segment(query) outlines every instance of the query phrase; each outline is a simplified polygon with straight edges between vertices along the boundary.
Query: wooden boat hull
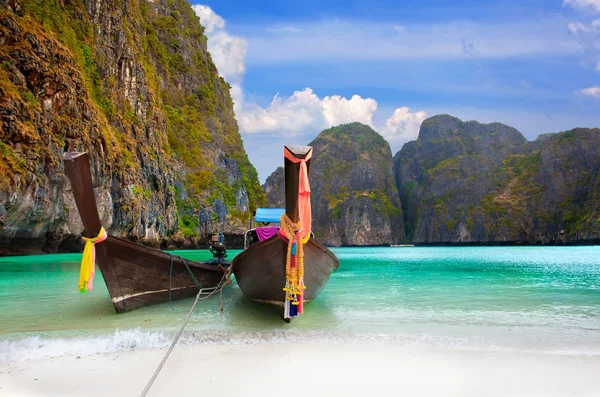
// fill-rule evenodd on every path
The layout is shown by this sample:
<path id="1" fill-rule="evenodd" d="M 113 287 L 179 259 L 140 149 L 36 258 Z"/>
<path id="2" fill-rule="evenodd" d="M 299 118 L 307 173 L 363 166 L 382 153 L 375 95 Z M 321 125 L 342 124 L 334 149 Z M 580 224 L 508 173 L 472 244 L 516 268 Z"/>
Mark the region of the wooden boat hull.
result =
<path id="1" fill-rule="evenodd" d="M 168 253 L 143 246 L 127 240 L 109 236 L 105 242 L 96 245 L 96 261 L 105 281 L 112 301 L 117 312 L 121 313 L 133 310 L 145 306 L 169 301 L 169 289 L 171 293 L 171 299 L 175 300 L 195 296 L 198 292 L 198 287 L 181 259 L 173 255 L 173 265 L 171 271 L 171 258 Z M 190 269 L 202 287 L 202 295 L 207 295 L 219 287 L 224 280 L 225 266 L 211 265 L 185 260 Z"/>
<path id="2" fill-rule="evenodd" d="M 199 289 L 190 272 L 192 273 L 202 288 L 203 294 L 208 294 L 221 286 L 225 279 L 226 268 L 229 262 L 224 260 L 209 264 L 183 260 L 166 252 L 139 244 L 122 238 L 110 236 L 105 240 L 96 244 L 96 261 L 105 281 L 112 301 L 117 312 L 125 312 L 156 303 L 161 303 L 196 295 Z M 63 155 L 66 174 L 70 181 L 74 198 L 85 229 L 83 235 L 87 237 L 96 237 L 102 228 L 97 208 L 87 153 L 68 152 Z"/>
<path id="3" fill-rule="evenodd" d="M 233 272 L 240 289 L 247 298 L 278 307 L 282 315 L 285 298 L 284 286 L 286 282 L 285 273 L 287 249 L 287 243 L 276 235 L 264 241 L 255 244 L 236 256 L 232 262 Z M 307 303 L 317 297 L 328 281 L 332 273 L 339 265 L 339 260 L 329 249 L 311 238 L 304 246 L 304 262 L 305 272 L 304 279 L 306 287 L 304 298 Z"/>

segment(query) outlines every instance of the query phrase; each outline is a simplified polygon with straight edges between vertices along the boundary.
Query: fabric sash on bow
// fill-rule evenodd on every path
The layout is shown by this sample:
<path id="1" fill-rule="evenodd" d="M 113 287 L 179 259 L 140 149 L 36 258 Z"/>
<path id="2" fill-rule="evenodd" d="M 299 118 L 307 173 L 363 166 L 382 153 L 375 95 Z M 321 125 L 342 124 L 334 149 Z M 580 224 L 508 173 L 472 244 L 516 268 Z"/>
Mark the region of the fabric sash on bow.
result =
<path id="1" fill-rule="evenodd" d="M 81 293 L 91 290 L 93 286 L 93 281 L 95 274 L 95 244 L 99 243 L 107 239 L 107 235 L 105 229 L 102 227 L 98 235 L 93 238 L 82 237 L 85 243 L 80 270 L 80 275 L 78 287 Z"/>
<path id="2" fill-rule="evenodd" d="M 298 194 L 298 207 L 300 223 L 302 228 L 301 237 L 304 243 L 309 239 L 311 231 L 311 213 L 310 190 L 308 175 L 308 171 L 306 163 L 312 156 L 312 150 L 309 151 L 304 159 L 298 159 L 284 146 L 284 157 L 294 163 L 300 163 Z"/>

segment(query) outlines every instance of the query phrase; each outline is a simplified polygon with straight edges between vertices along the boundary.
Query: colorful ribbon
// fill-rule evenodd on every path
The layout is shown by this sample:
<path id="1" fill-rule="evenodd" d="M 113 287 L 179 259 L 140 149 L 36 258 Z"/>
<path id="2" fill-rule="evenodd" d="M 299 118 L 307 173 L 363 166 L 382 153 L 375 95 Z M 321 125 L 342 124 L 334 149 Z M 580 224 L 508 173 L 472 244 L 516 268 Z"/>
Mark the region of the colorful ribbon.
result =
<path id="1" fill-rule="evenodd" d="M 80 270 L 80 275 L 78 289 L 83 293 L 91 290 L 93 286 L 93 281 L 95 274 L 95 244 L 99 243 L 107 239 L 107 235 L 105 229 L 102 227 L 98 235 L 93 238 L 82 237 L 85 243 Z"/>
<path id="2" fill-rule="evenodd" d="M 284 305 L 284 318 L 291 318 L 303 313 L 304 291 L 306 287 L 304 284 L 304 264 L 303 245 L 310 239 L 311 227 L 311 216 L 310 187 L 308 177 L 308 168 L 306 163 L 312 156 L 312 150 L 308 152 L 304 159 L 298 159 L 286 148 L 284 148 L 284 157 L 294 163 L 300 163 L 298 190 L 298 210 L 299 220 L 295 224 L 285 213 L 281 218 L 281 228 L 279 232 L 281 238 L 288 242 L 288 248 L 286 258 L 286 284 L 283 289 L 286 293 Z"/>

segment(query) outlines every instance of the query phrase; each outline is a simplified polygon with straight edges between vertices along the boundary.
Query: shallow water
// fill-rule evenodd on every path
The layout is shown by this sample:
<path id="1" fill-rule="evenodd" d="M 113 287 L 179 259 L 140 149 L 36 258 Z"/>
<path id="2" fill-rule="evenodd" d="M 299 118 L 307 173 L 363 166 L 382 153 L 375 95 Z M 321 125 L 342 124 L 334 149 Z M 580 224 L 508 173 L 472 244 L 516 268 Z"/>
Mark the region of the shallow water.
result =
<path id="1" fill-rule="evenodd" d="M 289 340 L 333 343 L 348 341 L 371 343 L 421 344 L 471 349 L 537 351 L 559 354 L 600 354 L 600 247 L 392 247 L 388 248 L 334 248 L 341 264 L 320 296 L 307 306 L 306 313 L 289 324 L 284 324 L 273 310 L 245 299 L 236 285 L 223 293 L 225 312 L 220 314 L 218 295 L 199 303 L 187 328 L 183 343 L 265 343 Z M 80 254 L 58 254 L 54 255 L 0 258 L 0 359 L 28 358 L 167 346 L 174 331 L 180 326 L 193 302 L 193 298 L 173 302 L 174 311 L 166 304 L 152 306 L 124 314 L 116 314 L 99 271 L 92 291 L 82 294 L 77 291 Z M 201 260 L 211 257 L 207 251 L 179 251 L 181 255 L 191 259 Z"/>

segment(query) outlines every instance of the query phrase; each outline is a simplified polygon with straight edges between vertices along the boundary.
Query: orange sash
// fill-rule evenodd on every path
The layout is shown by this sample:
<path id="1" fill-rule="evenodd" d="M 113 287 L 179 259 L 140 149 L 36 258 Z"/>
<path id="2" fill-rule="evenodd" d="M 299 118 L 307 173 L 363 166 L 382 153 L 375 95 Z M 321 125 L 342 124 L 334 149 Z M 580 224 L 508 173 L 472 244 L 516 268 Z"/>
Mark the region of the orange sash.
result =
<path id="1" fill-rule="evenodd" d="M 299 183 L 298 190 L 298 208 L 300 221 L 302 229 L 301 236 L 302 240 L 307 241 L 311 231 L 311 213 L 310 192 L 310 188 L 308 176 L 308 172 L 306 163 L 312 156 L 312 151 L 311 149 L 304 159 L 297 159 L 288 149 L 284 147 L 284 157 L 294 163 L 300 163 Z"/>

